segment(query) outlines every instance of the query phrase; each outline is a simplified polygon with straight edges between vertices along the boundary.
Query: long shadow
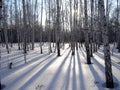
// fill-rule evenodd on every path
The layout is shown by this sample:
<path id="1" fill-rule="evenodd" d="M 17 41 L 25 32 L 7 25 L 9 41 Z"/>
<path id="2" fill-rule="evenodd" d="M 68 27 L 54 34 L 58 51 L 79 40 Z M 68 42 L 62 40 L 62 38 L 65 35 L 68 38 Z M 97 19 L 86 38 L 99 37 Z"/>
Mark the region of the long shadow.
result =
<path id="1" fill-rule="evenodd" d="M 105 67 L 97 61 L 98 60 L 93 58 L 93 61 L 97 64 L 95 65 L 99 65 L 98 66 L 103 73 L 105 74 Z M 104 59 L 103 55 L 101 55 L 98 53 L 96 53 L 97 56 L 103 60 L 104 60 Z M 113 77 L 114 81 L 117 81 L 117 83 L 119 82 L 115 76 L 113 74 Z M 114 66 L 113 62 L 112 65 Z M 116 66 L 115 65 L 115 67 L 116 67 Z M 104 71 L 103 72 L 103 70 L 104 70 Z M 115 83 L 116 83 L 116 82 L 115 82 Z"/>
<path id="2" fill-rule="evenodd" d="M 85 85 L 83 74 L 82 67 L 80 61 L 80 56 L 77 50 L 77 57 L 78 63 L 79 75 L 80 86 L 80 90 L 85 90 L 85 86 L 84 83 Z"/>
<path id="3" fill-rule="evenodd" d="M 98 62 L 99 58 L 97 61 L 97 59 L 93 57 L 92 60 L 94 63 L 94 65 L 95 63 L 102 72 L 103 74 L 104 72 L 104 68 L 103 70 L 104 66 Z"/>
<path id="4" fill-rule="evenodd" d="M 16 60 L 18 57 L 19 59 L 22 58 L 23 54 L 17 55 L 13 57 L 12 58 L 9 54 L 4 58 L 3 56 L 1 62 L 0 61 L 1 65 L 2 68 L 0 69 L 6 68 L 9 61 L 10 63 L 12 60 L 12 62 Z"/>
<path id="5" fill-rule="evenodd" d="M 1 54 L 4 55 L 3 58 L 6 58 L 7 56 L 8 55 L 11 57 L 15 56 L 14 55 L 14 54 L 18 55 L 22 54 L 23 51 L 12 51 L 8 54 L 7 51 L 5 52 L 7 53 L 3 53 L 1 50 Z"/>
<path id="6" fill-rule="evenodd" d="M 65 54 L 66 53 L 66 49 L 67 50 L 71 47 L 69 47 L 65 49 L 61 55 L 61 56 Z"/>
<path id="7" fill-rule="evenodd" d="M 37 57 L 32 59 L 31 62 L 28 58 L 27 63 L 30 61 L 30 64 L 33 60 L 34 61 L 38 60 L 38 57 L 40 59 L 45 56 L 50 54 L 48 53 L 44 54 L 43 54 Z M 65 50 L 64 50 L 63 54 L 67 51 Z M 50 53 L 53 54 L 55 53 Z M 30 59 L 31 59 L 31 58 L 30 57 Z M 24 61 L 24 60 L 23 59 L 23 61 Z"/>
<path id="8" fill-rule="evenodd" d="M 84 58 L 86 58 L 86 54 L 83 49 L 81 46 L 80 51 L 82 54 Z"/>
<path id="9" fill-rule="evenodd" d="M 9 86 L 12 86 L 19 81 L 24 77 L 26 76 L 31 72 L 35 70 L 35 68 L 36 68 L 45 61 L 49 59 L 49 58 L 53 56 L 52 54 L 51 56 L 49 56 L 45 59 L 34 66 L 32 67 L 29 66 L 28 68 L 31 68 L 29 70 L 22 74 L 19 75 L 21 76 L 19 76 L 14 80 L 11 82 L 10 82 Z M 9 88 L 8 86 L 7 88 Z M 55 55 L 54 54 L 54 56 L 55 56 Z M 22 70 L 21 69 L 21 71 L 22 71 Z"/>
<path id="10" fill-rule="evenodd" d="M 113 63 L 117 65 L 118 64 L 120 66 L 119 64 L 118 64 L 120 62 L 120 57 L 118 57 L 117 55 L 114 54 L 114 55 L 111 55 L 111 59 Z M 105 55 L 103 54 L 102 50 L 99 50 L 99 52 L 98 53 L 100 53 L 101 55 Z M 116 64 L 116 63 L 118 63 Z"/>
<path id="11" fill-rule="evenodd" d="M 26 64 L 22 64 L 15 66 L 12 70 L 14 71 L 10 71 L 10 72 L 9 76 L 10 74 L 12 74 L 18 70 L 19 69 L 21 69 L 21 67 L 26 67 L 26 65 L 28 65 L 41 59 L 45 57 L 47 56 L 45 55 L 49 55 L 48 58 L 50 58 L 50 56 L 51 56 L 55 53 L 50 54 L 46 53 L 47 54 L 42 54 L 39 56 L 34 57 L 33 55 L 33 58 L 29 58 L 27 59 L 27 63 Z M 21 60 L 17 62 L 15 62 L 14 61 L 13 66 L 18 63 L 23 61 L 25 60 Z M 9 75 L 3 75 L 5 76 L 4 77 L 8 76 Z M 66 49 L 65 51 L 62 53 L 65 53 Z M 22 56 L 21 58 L 23 58 Z M 3 66 L 3 68 L 4 68 L 4 67 Z M 1 67 L 1 69 L 2 69 L 2 68 Z"/>
<path id="12" fill-rule="evenodd" d="M 9 53 L 7 56 L 3 57 L 1 58 L 3 58 L 2 63 L 7 62 L 7 58 L 9 57 L 9 60 L 13 60 L 19 58 L 23 56 L 23 54 L 14 55 L 10 56 Z"/>
<path id="13" fill-rule="evenodd" d="M 101 86 L 100 85 L 104 82 L 102 81 L 101 83 L 101 78 L 100 77 L 92 65 L 88 65 L 90 70 L 92 74 L 92 77 L 93 75 L 95 79 L 94 84 L 97 85 L 98 89 L 101 90 L 102 90 Z"/>
<path id="14" fill-rule="evenodd" d="M 112 65 L 118 69 L 120 70 L 120 68 L 119 64 L 118 64 L 113 61 L 112 60 L 111 58 Z M 103 54 L 102 54 L 98 52 L 98 53 L 95 54 L 98 56 L 103 60 L 104 60 L 104 58 Z"/>
<path id="15" fill-rule="evenodd" d="M 32 58 L 28 59 L 26 64 L 27 65 L 23 64 L 16 67 L 18 68 L 28 65 L 33 64 L 33 62 L 41 61 L 41 62 L 45 61 L 53 56 L 55 56 L 55 54 L 51 53 L 53 54 L 51 54 L 45 53 L 47 54 L 43 54 L 43 55 Z M 45 59 L 44 60 L 44 58 L 45 58 Z"/>
<path id="16" fill-rule="evenodd" d="M 75 65 L 76 61 L 75 60 L 75 56 L 73 56 L 73 71 L 72 84 L 72 90 L 77 90 L 76 77 L 76 70 L 75 72 L 76 68 Z"/>
<path id="17" fill-rule="evenodd" d="M 117 59 L 120 60 L 120 57 L 117 55 L 114 54 L 110 56 L 112 56 L 112 57 Z M 104 54 L 102 49 L 100 49 L 98 53 L 101 52 L 103 54 Z"/>
<path id="18" fill-rule="evenodd" d="M 38 54 L 39 51 L 39 55 L 40 54 L 40 50 L 36 50 L 38 51 L 35 50 L 35 51 L 31 50 L 27 53 L 30 54 Z M 32 52 L 31 53 L 31 51 L 32 51 Z"/>
<path id="19" fill-rule="evenodd" d="M 97 65 L 98 65 L 99 69 L 101 70 L 104 75 L 105 73 L 105 67 L 101 64 L 99 63 L 101 62 L 96 61 L 98 60 L 93 58 L 94 63 Z M 104 56 L 100 53 L 95 53 L 100 59 L 104 60 Z M 119 82 L 115 76 L 113 74 L 114 81 L 115 81 Z M 114 64 L 113 63 L 113 65 L 114 65 Z M 104 82 L 103 81 L 103 83 L 104 83 Z"/>
<path id="20" fill-rule="evenodd" d="M 39 77 L 40 77 L 43 72 L 54 62 L 58 59 L 56 58 L 60 58 L 59 57 L 55 57 L 51 60 L 41 69 L 31 78 L 18 90 L 25 90 L 25 88 L 31 84 L 33 82 Z"/>
<path id="21" fill-rule="evenodd" d="M 32 77 L 21 87 L 20 86 L 19 90 L 25 90 L 25 88 L 31 84 L 33 82 L 39 77 L 40 77 L 43 72 L 57 59 L 57 57 L 54 58 L 48 63 L 40 70 Z"/>
<path id="22" fill-rule="evenodd" d="M 31 58 L 32 57 L 27 58 L 27 64 L 28 64 L 34 61 L 34 62 L 37 61 L 42 58 L 46 56 L 46 55 L 50 55 L 47 53 L 45 54 L 43 54 L 39 56 L 34 56 Z M 12 63 L 15 64 L 19 63 L 25 60 L 19 60 L 19 61 Z M 20 66 L 22 65 L 17 65 Z"/>
<path id="23" fill-rule="evenodd" d="M 2 65 L 4 68 L 5 66 L 3 66 L 3 64 L 5 64 L 8 63 L 8 61 L 13 63 L 13 64 L 19 63 L 25 60 L 23 60 L 23 57 L 24 55 L 23 54 L 20 54 L 20 55 L 15 55 L 12 57 L 9 56 L 8 60 L 7 59 L 1 62 L 2 63 Z M 32 55 L 32 57 L 38 56 L 37 55 Z M 31 58 L 29 57 L 28 59 Z M 6 66 L 6 67 L 8 67 Z M 28 60 L 27 61 L 28 61 Z"/>
<path id="24" fill-rule="evenodd" d="M 72 59 L 72 54 L 70 60 L 70 61 L 67 72 L 65 78 L 65 82 L 64 80 L 65 84 L 64 82 L 65 88 L 65 90 L 68 90 L 69 86 L 70 76 L 71 65 Z M 62 88 L 61 90 L 63 90 Z"/>
<path id="25" fill-rule="evenodd" d="M 71 50 L 70 49 L 67 55 L 66 55 L 63 61 L 59 67 L 56 73 L 50 83 L 47 90 L 53 90 L 53 89 L 58 78 L 61 72 L 62 68 L 64 65 L 67 59 L 70 54 Z"/>
<path id="26" fill-rule="evenodd" d="M 40 65 L 41 64 L 50 58 L 56 55 L 52 54 L 50 55 L 46 56 L 48 57 L 45 56 L 43 55 L 42 57 L 38 58 L 33 58 L 36 60 L 32 60 L 26 64 L 19 65 L 18 67 L 14 68 L 13 67 L 13 71 L 10 71 L 9 75 L 4 75 L 4 77 L 3 78 L 13 74 L 14 73 L 15 73 L 20 70 L 21 70 L 21 66 L 23 69 L 28 67 L 28 66 L 32 66 L 30 65 L 36 63 L 37 61 L 38 63 L 37 65 Z M 42 60 L 39 59 L 41 59 L 43 58 L 46 57 L 46 58 Z M 39 60 L 41 61 L 38 62 L 38 59 Z M 27 67 L 26 66 L 27 64 Z"/>
<path id="27" fill-rule="evenodd" d="M 113 54 L 112 57 L 117 58 L 119 61 L 120 59 L 120 57 L 117 55 Z"/>

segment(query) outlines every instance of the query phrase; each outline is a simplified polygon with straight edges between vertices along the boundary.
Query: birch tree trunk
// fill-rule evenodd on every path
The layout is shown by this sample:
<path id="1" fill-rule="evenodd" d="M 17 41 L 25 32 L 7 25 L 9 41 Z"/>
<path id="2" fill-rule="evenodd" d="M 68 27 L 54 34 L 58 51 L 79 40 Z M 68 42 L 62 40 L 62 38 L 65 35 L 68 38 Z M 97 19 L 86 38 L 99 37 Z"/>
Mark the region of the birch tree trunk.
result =
<path id="1" fill-rule="evenodd" d="M 119 1 L 117 0 L 117 27 L 116 28 L 118 32 L 117 37 L 118 37 L 117 40 L 117 47 L 119 53 L 120 51 L 120 36 L 119 23 L 119 7 L 118 9 L 119 5 Z"/>
<path id="2" fill-rule="evenodd" d="M 13 4 L 12 6 L 12 0 L 11 0 L 10 5 L 11 3 L 10 8 L 10 22 L 11 26 L 10 33 L 11 31 L 10 36 L 11 47 L 13 47 L 12 42 L 13 44 L 13 38 L 12 34 L 13 28 L 13 22 L 12 24 L 13 14 L 12 8 Z"/>
<path id="3" fill-rule="evenodd" d="M 51 8 L 50 10 L 51 6 L 51 0 L 47 1 L 49 2 L 49 23 L 48 21 L 49 25 L 49 32 L 48 30 L 49 38 L 49 53 L 52 53 L 51 40 L 51 19 L 50 21 L 51 17 L 50 19 L 51 11 L 50 12 Z"/>
<path id="4" fill-rule="evenodd" d="M 89 33 L 88 26 L 88 21 L 87 8 L 87 0 L 84 0 L 84 15 L 85 19 L 84 24 L 85 32 L 84 30 L 85 34 L 84 33 L 85 37 L 85 42 L 86 52 L 87 60 L 87 64 L 91 64 L 90 54 L 89 47 L 89 36 L 88 31 Z"/>
<path id="5" fill-rule="evenodd" d="M 93 26 L 93 20 L 94 12 L 93 14 L 94 6 L 94 0 L 91 0 L 91 24 L 90 37 L 90 56 L 93 57 L 93 44 L 92 46 L 93 40 L 93 31 L 94 33 Z"/>
<path id="6" fill-rule="evenodd" d="M 25 4 L 25 0 L 22 0 L 23 8 L 23 18 L 24 30 L 24 53 L 27 53 L 26 47 L 27 45 L 27 37 L 26 39 L 27 34 L 27 30 L 26 25 L 27 27 L 26 15 L 26 11 Z"/>
<path id="7" fill-rule="evenodd" d="M 82 37 L 83 37 L 82 33 L 82 29 L 83 25 L 82 27 L 83 23 L 83 2 L 84 1 L 80 0 L 80 4 L 79 9 L 80 7 L 79 17 L 79 21 L 80 31 L 80 35 L 79 33 L 80 37 L 80 42 L 79 47 L 80 47 L 84 46 L 82 44 Z"/>
<path id="8" fill-rule="evenodd" d="M 56 0 L 57 10 L 57 17 L 56 22 L 57 26 L 56 24 L 56 28 L 57 32 L 56 30 L 57 39 L 56 43 L 57 49 L 57 56 L 60 56 L 60 0 Z"/>
<path id="9" fill-rule="evenodd" d="M 94 35 L 93 39 L 94 43 L 94 47 L 93 51 L 96 52 L 97 52 L 97 39 L 98 27 L 98 23 L 95 19 L 94 24 Z M 93 1 L 95 2 L 94 6 L 95 5 L 94 11 L 95 17 L 93 18 L 97 19 L 98 17 L 98 7 L 97 9 L 98 5 L 98 1 L 97 0 Z"/>
<path id="10" fill-rule="evenodd" d="M 64 50 L 64 45 L 65 43 L 64 38 L 65 26 L 65 14 L 63 13 L 65 13 L 63 8 L 64 6 L 63 7 L 64 3 L 62 1 L 62 24 L 63 22 L 62 27 L 63 31 L 62 32 L 62 38 L 63 48 Z"/>
<path id="11" fill-rule="evenodd" d="M 73 25 L 73 21 L 72 23 L 73 19 L 72 14 L 73 13 L 72 6 L 72 0 L 70 0 L 70 25 L 71 37 L 71 45 L 72 55 L 75 55 L 75 45 L 74 36 Z"/>
<path id="12" fill-rule="evenodd" d="M 2 0 L 0 0 L 0 29 L 1 29 L 1 25 L 2 13 Z M 1 38 L 2 34 L 1 36 L 2 31 L 0 30 L 0 62 L 1 60 Z M 1 79 L 1 75 L 0 78 L 0 89 L 2 89 Z M 1 68 L 1 62 L 0 64 L 0 70 Z"/>
<path id="13" fill-rule="evenodd" d="M 18 16 L 17 7 L 17 0 L 15 0 L 15 4 L 14 2 L 15 6 L 15 28 L 17 31 L 17 35 L 18 47 L 19 51 L 20 49 L 20 35 L 18 27 L 18 22 L 17 24 L 18 20 Z M 12 20 L 11 23 L 12 25 Z"/>
<path id="14" fill-rule="evenodd" d="M 22 22 L 21 12 L 22 12 L 20 7 L 21 5 L 20 6 L 21 3 L 19 1 L 19 18 L 18 16 L 19 20 L 19 36 L 20 42 L 21 42 L 22 42 Z M 21 44 L 20 45 L 19 49 L 23 48 L 22 47 L 22 43 L 19 43 Z"/>
<path id="15" fill-rule="evenodd" d="M 71 25 L 72 23 L 71 28 L 71 45 L 72 55 L 75 55 L 75 38 L 76 24 L 76 7 L 75 2 L 77 1 L 74 0 L 74 4 L 73 17 L 73 25 L 72 22 L 72 14 L 70 18 L 71 20 Z M 70 4 L 71 6 L 69 7 L 72 7 L 72 0 Z M 72 11 L 72 8 L 69 9 Z M 72 12 L 71 11 L 71 13 L 72 13 Z"/>
<path id="16" fill-rule="evenodd" d="M 74 34 L 75 42 L 76 50 L 78 50 L 78 32 L 79 34 L 78 29 L 78 18 L 79 20 L 78 13 L 78 0 L 74 0 L 74 6 L 75 4 L 74 11 L 74 18 L 75 16 L 74 20 L 74 24 L 75 28 L 74 26 L 75 29 Z"/>
<path id="17" fill-rule="evenodd" d="M 42 37 L 43 27 L 42 23 L 43 11 L 43 0 L 42 0 L 41 7 L 41 22 L 40 27 L 41 25 L 40 36 L 40 49 L 41 55 L 43 53 L 42 46 Z"/>
<path id="18" fill-rule="evenodd" d="M 34 22 L 32 32 L 32 50 L 34 50 L 34 43 L 35 35 L 34 37 L 35 31 L 34 33 L 35 29 L 35 19 L 36 15 L 35 17 L 37 6 L 37 0 L 35 0 L 35 4 L 34 11 L 34 17 L 33 18 Z"/>
<path id="19" fill-rule="evenodd" d="M 107 23 L 106 20 L 107 22 L 105 14 L 104 1 L 103 0 L 99 0 L 98 3 L 99 13 L 100 19 L 100 23 L 102 30 L 103 41 L 104 47 L 104 53 L 105 63 L 105 67 L 106 81 L 106 87 L 109 88 L 113 88 L 114 86 L 113 82 L 112 69 L 111 61 L 110 54 L 110 48 L 109 44 L 108 35 Z"/>

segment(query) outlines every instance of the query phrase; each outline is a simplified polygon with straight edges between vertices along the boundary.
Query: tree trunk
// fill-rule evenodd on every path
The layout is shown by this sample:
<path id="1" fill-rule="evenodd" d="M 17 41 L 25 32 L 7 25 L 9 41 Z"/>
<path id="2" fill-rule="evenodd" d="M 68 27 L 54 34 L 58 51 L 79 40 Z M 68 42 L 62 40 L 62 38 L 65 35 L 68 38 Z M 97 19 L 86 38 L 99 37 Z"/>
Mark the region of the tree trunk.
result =
<path id="1" fill-rule="evenodd" d="M 26 16 L 26 11 L 25 4 L 25 0 L 22 0 L 23 6 L 23 17 L 24 29 L 24 53 L 27 53 L 26 46 L 27 48 L 27 38 L 26 37 L 27 33 L 27 29 L 26 25 L 27 27 Z"/>
<path id="2" fill-rule="evenodd" d="M 50 19 L 52 18 L 50 18 L 51 10 L 50 12 L 51 8 L 50 10 L 51 6 L 51 0 L 47 1 L 49 2 L 49 23 L 48 21 L 49 25 L 49 32 L 48 30 L 49 38 L 49 53 L 52 53 L 51 40 L 51 23 Z"/>
<path id="3" fill-rule="evenodd" d="M 94 33 L 93 26 L 93 21 L 94 11 L 93 13 L 94 7 L 94 0 L 91 0 L 91 26 L 90 39 L 90 56 L 93 57 L 93 43 L 92 45 L 93 41 L 93 31 Z"/>
<path id="4" fill-rule="evenodd" d="M 56 22 L 57 26 L 57 33 L 56 31 L 57 38 L 56 36 L 57 40 L 56 42 L 57 42 L 56 46 L 57 44 L 57 56 L 60 56 L 60 0 L 56 0 L 57 10 L 57 17 L 56 21 L 58 22 Z"/>
<path id="5" fill-rule="evenodd" d="M 88 31 L 89 33 L 88 26 L 88 21 L 87 8 L 87 0 L 84 0 L 84 13 L 85 19 L 84 23 L 85 33 L 85 42 L 86 52 L 87 60 L 87 64 L 91 64 L 91 61 L 89 47 L 89 36 Z"/>
<path id="6" fill-rule="evenodd" d="M 109 44 L 108 35 L 107 23 L 106 20 L 107 22 L 105 14 L 104 1 L 103 0 L 99 0 L 98 3 L 99 12 L 100 20 L 101 23 L 100 23 L 102 30 L 103 41 L 104 47 L 104 53 L 105 63 L 105 67 L 106 81 L 106 87 L 109 88 L 113 88 L 114 86 L 113 82 L 112 69 L 111 61 L 110 54 L 110 48 Z"/>
<path id="7" fill-rule="evenodd" d="M 120 51 L 120 36 L 119 23 L 119 1 L 117 0 L 117 27 L 116 28 L 118 31 L 117 38 L 118 36 L 117 41 L 117 48 L 119 53 Z"/>
<path id="8" fill-rule="evenodd" d="M 42 1 L 41 6 L 42 4 L 41 9 L 41 22 L 40 27 L 41 25 L 40 36 L 40 53 L 42 54 L 43 53 L 42 46 L 42 37 L 43 27 L 42 23 L 43 11 L 43 0 Z"/>
<path id="9" fill-rule="evenodd" d="M 17 7 L 17 0 L 15 0 L 15 4 L 14 2 L 15 6 L 15 28 L 17 31 L 17 35 L 18 47 L 19 51 L 20 49 L 20 35 L 18 27 L 18 22 L 17 24 L 18 20 L 18 16 Z M 12 20 L 11 23 L 12 25 Z M 12 12 L 12 11 L 11 10 L 11 12 Z"/>

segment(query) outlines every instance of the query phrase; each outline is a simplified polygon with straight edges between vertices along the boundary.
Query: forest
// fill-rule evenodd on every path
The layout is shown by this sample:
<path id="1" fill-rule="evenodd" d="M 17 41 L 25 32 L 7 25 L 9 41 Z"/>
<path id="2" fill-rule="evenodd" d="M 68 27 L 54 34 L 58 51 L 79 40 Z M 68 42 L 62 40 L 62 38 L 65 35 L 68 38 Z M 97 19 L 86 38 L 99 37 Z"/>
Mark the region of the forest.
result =
<path id="1" fill-rule="evenodd" d="M 112 88 L 115 90 L 120 90 L 120 75 L 119 77 L 120 71 L 120 0 L 0 0 L 0 89 L 13 90 L 109 90 L 105 88 Z M 62 69 L 58 66 L 62 66 L 62 64 L 66 64 L 66 66 L 70 65 L 70 70 L 73 68 L 72 75 L 69 72 L 69 66 L 67 72 L 68 76 L 66 77 L 67 83 L 64 89 L 60 89 L 59 83 L 55 84 L 59 78 L 57 76 L 51 81 L 47 83 L 46 87 L 43 85 L 39 85 L 34 88 L 34 84 L 31 83 L 33 77 L 37 83 L 36 77 L 42 80 L 42 71 L 44 69 L 47 71 L 43 73 L 50 73 L 50 70 L 59 69 L 55 72 L 58 74 L 53 73 L 51 75 L 59 75 L 63 73 Z M 80 82 L 80 88 L 77 82 L 79 82 L 82 80 L 77 79 L 77 72 L 80 76 L 81 73 L 77 71 L 81 67 L 80 64 L 84 67 L 83 71 L 86 70 L 91 71 L 88 69 L 93 69 L 91 75 L 93 77 L 100 77 L 101 73 L 99 72 L 99 76 L 93 68 L 95 68 L 99 66 L 99 64 L 94 62 L 95 60 L 99 61 L 103 66 L 104 74 L 102 75 L 103 81 L 96 81 L 96 78 L 95 78 L 94 82 L 96 87 L 89 89 L 90 87 L 89 85 L 85 84 L 86 89 L 85 89 Z M 27 83 L 25 83 L 20 86 L 14 85 L 17 80 L 17 78 L 21 79 L 22 77 L 22 73 L 20 78 L 15 73 L 15 78 L 11 75 L 20 70 L 23 70 L 31 66 L 31 71 L 35 66 L 38 67 L 36 64 L 47 63 L 43 66 L 50 65 L 49 64 L 55 68 L 48 68 L 50 67 L 45 68 L 42 66 L 39 66 L 41 72 L 40 74 L 41 76 L 29 74 L 32 75 L 28 81 L 22 81 Z M 100 61 L 96 54 L 101 53 L 103 61 Z M 34 55 L 36 51 L 40 52 L 36 54 L 40 58 L 34 59 Z M 96 85 L 98 83 L 105 83 L 105 87 L 101 85 Z M 71 81 L 72 85 L 70 87 L 70 78 L 71 76 L 73 81 Z M 48 58 L 52 54 L 57 57 Z M 33 85 L 32 89 L 28 88 L 31 85 Z M 42 83 L 48 82 L 44 79 Z M 52 62 L 56 58 L 57 62 Z M 48 74 L 49 79 L 52 77 Z M 117 69 L 114 70 L 115 67 L 119 67 Z M 117 73 L 116 79 L 115 77 L 115 73 Z M 90 77 L 85 75 L 87 79 Z M 69 54 L 68 49 L 71 49 Z M 35 71 L 38 72 L 39 68 Z M 64 73 L 61 77 L 65 76 Z M 81 60 L 84 60 L 83 64 Z M 62 78 L 60 81 L 62 84 Z M 88 80 L 89 84 L 90 82 L 89 78 Z M 27 69 L 26 70 L 26 76 L 27 74 Z M 46 57 L 48 57 L 46 62 Z M 48 75 L 44 74 L 43 76 Z M 83 80 L 86 83 L 88 82 Z M 68 55 L 66 54 L 68 51 Z M 71 60 L 67 60 L 71 58 Z M 49 59 L 51 62 L 49 63 Z M 72 63 L 73 67 L 71 67 Z M 87 69 L 84 68 L 88 67 Z M 12 84 L 9 83 L 12 82 Z M 44 78 L 48 77 L 43 77 Z"/>

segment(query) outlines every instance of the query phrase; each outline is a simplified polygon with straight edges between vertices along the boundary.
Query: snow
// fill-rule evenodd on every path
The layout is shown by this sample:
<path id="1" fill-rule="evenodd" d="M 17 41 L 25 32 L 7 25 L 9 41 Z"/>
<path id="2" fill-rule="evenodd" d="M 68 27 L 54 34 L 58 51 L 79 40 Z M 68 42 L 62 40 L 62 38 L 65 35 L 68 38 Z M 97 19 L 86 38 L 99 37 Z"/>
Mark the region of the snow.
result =
<path id="1" fill-rule="evenodd" d="M 113 89 L 109 89 L 104 86 L 105 80 L 105 69 L 103 52 L 103 48 L 101 45 L 101 48 L 97 51 L 99 52 L 94 53 L 94 57 L 92 59 L 92 63 L 94 63 L 90 65 L 86 64 L 85 49 L 81 48 L 77 51 L 75 51 L 75 56 L 73 56 L 72 57 L 70 48 L 68 44 L 66 44 L 65 49 L 61 49 L 61 56 L 59 57 L 58 58 L 56 53 L 52 53 L 50 54 L 49 55 L 48 50 L 46 43 L 43 48 L 43 54 L 40 54 L 39 45 L 37 45 L 36 44 L 34 52 L 33 50 L 28 51 L 28 53 L 26 57 L 27 59 L 27 63 L 25 64 L 23 51 L 22 50 L 18 51 L 16 46 L 14 46 L 11 50 L 10 54 L 7 54 L 5 47 L 1 49 L 2 53 L 1 54 L 1 60 L 0 62 L 1 66 L 0 73 L 2 84 L 6 85 L 4 86 L 6 87 L 2 90 L 120 90 L 120 53 L 114 52 L 112 56 L 111 55 L 112 62 L 112 66 L 113 76 L 114 82 L 118 85 Z M 12 69 L 8 69 L 8 64 L 12 61 L 13 65 Z"/>

